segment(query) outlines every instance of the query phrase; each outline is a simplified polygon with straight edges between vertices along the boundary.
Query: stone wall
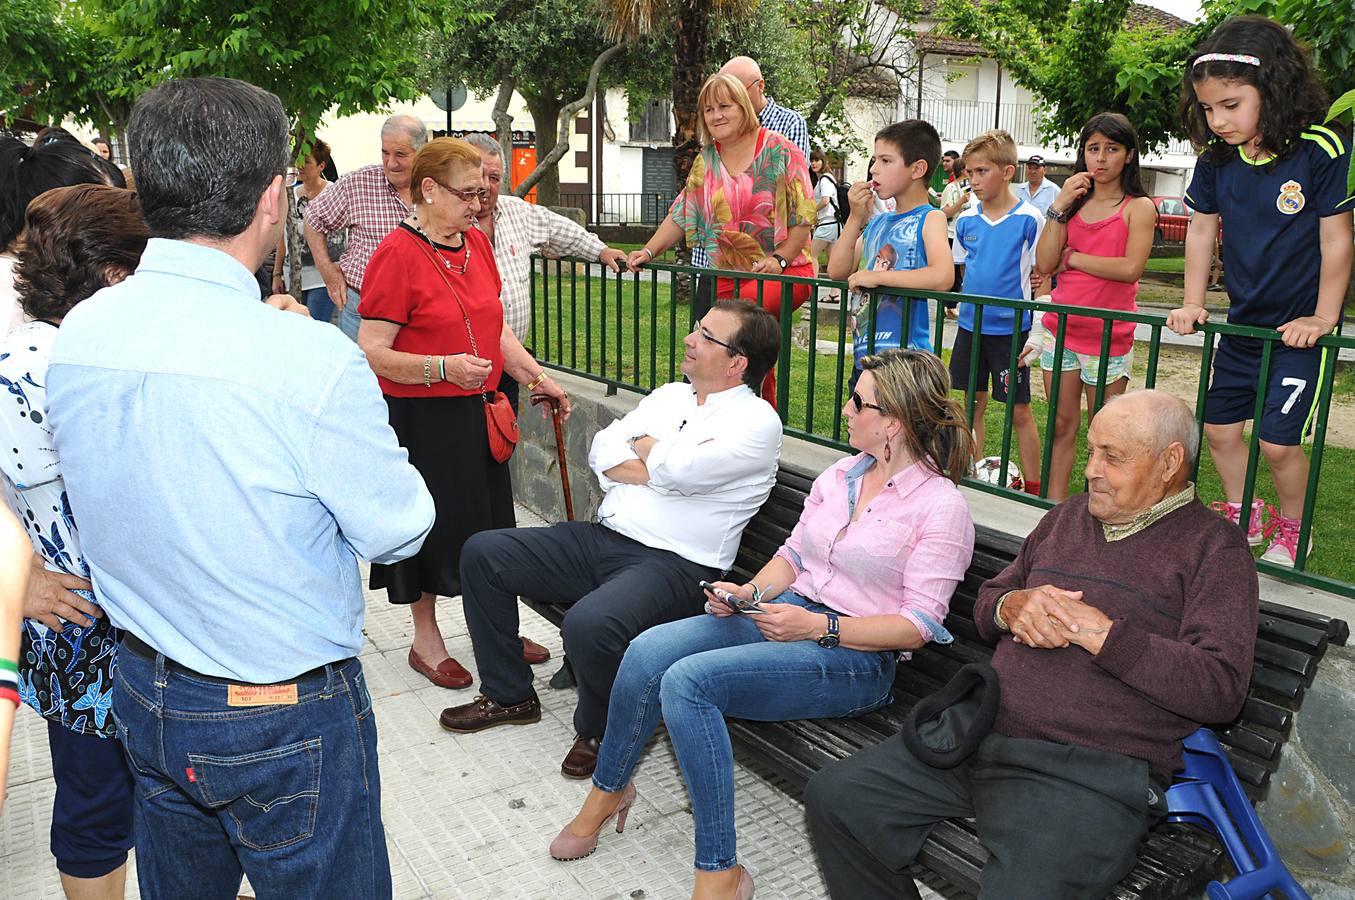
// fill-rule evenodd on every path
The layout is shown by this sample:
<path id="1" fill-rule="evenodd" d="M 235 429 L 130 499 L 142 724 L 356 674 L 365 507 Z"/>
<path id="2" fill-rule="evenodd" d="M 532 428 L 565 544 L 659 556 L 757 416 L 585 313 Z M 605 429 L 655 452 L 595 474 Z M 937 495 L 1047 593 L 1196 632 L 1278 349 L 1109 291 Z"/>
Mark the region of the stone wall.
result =
<path id="1" fill-rule="evenodd" d="M 1298 880 L 1320 900 L 1355 900 L 1355 715 L 1355 648 L 1331 647 L 1307 696 L 1270 787 L 1268 797 L 1258 808 L 1273 841 Z M 641 395 L 625 390 L 609 397 L 603 384 L 568 375 L 552 373 L 571 395 L 574 412 L 565 430 L 567 459 L 576 519 L 591 520 L 603 495 L 586 462 L 593 434 L 634 408 Z M 553 425 L 535 409 L 524 409 L 520 417 L 522 437 L 511 463 L 515 498 L 551 522 L 565 519 Z M 1020 537 L 1028 533 L 1042 514 L 1034 508 L 963 488 L 976 521 Z M 1348 601 L 1262 577 L 1262 595 L 1265 599 L 1349 619 Z M 788 438 L 783 448 L 782 463 L 813 476 L 842 456 L 840 452 Z"/>

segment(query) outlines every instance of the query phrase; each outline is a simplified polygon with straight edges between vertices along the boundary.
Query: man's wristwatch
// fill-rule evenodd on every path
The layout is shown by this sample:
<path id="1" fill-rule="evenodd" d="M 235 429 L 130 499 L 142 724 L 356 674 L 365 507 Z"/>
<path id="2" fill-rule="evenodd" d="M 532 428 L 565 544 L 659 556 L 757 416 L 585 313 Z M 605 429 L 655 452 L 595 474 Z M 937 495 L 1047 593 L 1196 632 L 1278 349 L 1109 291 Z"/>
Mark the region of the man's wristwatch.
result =
<path id="1" fill-rule="evenodd" d="M 783 257 L 777 253 L 770 254 L 779 265 L 782 272 L 784 272 L 788 266 L 788 261 Z"/>
<path id="2" fill-rule="evenodd" d="M 825 613 L 828 621 L 828 631 L 817 639 L 818 645 L 824 648 L 830 649 L 838 647 L 840 643 L 839 630 L 839 616 L 835 613 L 830 611 Z"/>

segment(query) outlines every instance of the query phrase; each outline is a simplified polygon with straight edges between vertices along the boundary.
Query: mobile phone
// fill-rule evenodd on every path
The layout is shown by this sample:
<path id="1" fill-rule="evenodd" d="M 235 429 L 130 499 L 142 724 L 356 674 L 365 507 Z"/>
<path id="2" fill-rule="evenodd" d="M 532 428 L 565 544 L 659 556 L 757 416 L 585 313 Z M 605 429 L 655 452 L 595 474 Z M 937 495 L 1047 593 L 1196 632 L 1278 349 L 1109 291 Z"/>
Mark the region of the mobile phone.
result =
<path id="1" fill-rule="evenodd" d="M 756 600 L 746 601 L 709 582 L 703 580 L 698 583 L 703 589 L 711 592 L 732 610 L 737 613 L 750 613 L 755 614 L 765 612 Z"/>

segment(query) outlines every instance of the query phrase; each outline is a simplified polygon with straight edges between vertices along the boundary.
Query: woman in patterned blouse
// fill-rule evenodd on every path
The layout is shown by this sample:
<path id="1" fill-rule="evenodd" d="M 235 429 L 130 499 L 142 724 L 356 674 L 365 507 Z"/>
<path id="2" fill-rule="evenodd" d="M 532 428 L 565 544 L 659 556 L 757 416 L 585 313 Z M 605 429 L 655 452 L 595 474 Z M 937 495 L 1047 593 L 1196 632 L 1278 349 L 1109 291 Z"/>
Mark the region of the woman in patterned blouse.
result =
<path id="1" fill-rule="evenodd" d="M 45 385 L 48 363 L 61 320 L 74 306 L 107 285 L 120 281 L 134 270 L 149 238 L 134 192 L 105 185 L 83 184 L 50 190 L 34 199 L 27 208 L 25 238 L 15 271 L 16 292 L 27 321 L 0 341 L 0 380 L 10 400 L 0 405 L 0 468 L 8 506 L 27 529 L 36 556 L 34 585 L 28 590 L 18 666 L 20 699 L 47 720 L 55 788 L 50 845 L 68 896 L 121 898 L 124 894 L 127 852 L 132 845 L 133 786 L 110 712 L 118 633 L 96 604 L 48 422 Z M 36 589 L 38 570 L 46 570 L 47 590 Z"/>
<path id="2" fill-rule="evenodd" d="M 715 74 L 706 81 L 697 100 L 701 115 L 697 128 L 704 147 L 691 166 L 686 183 L 662 224 L 644 247 L 628 256 L 629 268 L 638 269 L 685 237 L 689 246 L 702 246 L 717 269 L 768 275 L 814 277 L 814 266 L 805 248 L 818 213 L 806 159 L 800 149 L 782 135 L 761 126 L 743 84 L 731 75 Z M 738 297 L 763 306 L 779 318 L 783 291 L 779 283 L 721 277 L 716 282 L 716 298 Z M 791 285 L 792 307 L 797 309 L 809 296 L 812 284 Z M 762 396 L 774 404 L 776 382 L 770 374 L 763 384 Z"/>

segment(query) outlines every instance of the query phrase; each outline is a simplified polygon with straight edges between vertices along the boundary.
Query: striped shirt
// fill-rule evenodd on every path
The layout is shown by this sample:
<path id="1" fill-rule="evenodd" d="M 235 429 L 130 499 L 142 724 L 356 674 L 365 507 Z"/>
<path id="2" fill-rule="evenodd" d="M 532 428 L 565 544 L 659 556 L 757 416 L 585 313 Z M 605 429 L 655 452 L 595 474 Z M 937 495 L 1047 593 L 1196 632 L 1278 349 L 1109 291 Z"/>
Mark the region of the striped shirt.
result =
<path id="1" fill-rule="evenodd" d="M 766 105 L 759 114 L 759 124 L 786 137 L 800 149 L 807 166 L 810 152 L 808 129 L 805 118 L 797 112 L 778 104 L 770 97 L 766 97 Z M 703 247 L 692 247 L 691 264 L 695 267 L 710 267 L 710 260 Z"/>
<path id="2" fill-rule="evenodd" d="M 530 258 L 533 251 L 551 256 L 574 256 L 596 261 L 606 246 L 604 242 L 571 220 L 548 209 L 511 195 L 500 195 L 494 214 L 494 255 L 502 282 L 501 296 L 505 321 L 520 340 L 527 341 L 529 337 L 531 307 L 530 284 Z"/>
<path id="3" fill-rule="evenodd" d="M 406 205 L 396 189 L 387 178 L 381 165 L 373 164 L 346 173 L 306 205 L 303 215 L 305 222 L 322 235 L 345 228 L 348 232 L 348 245 L 338 262 L 348 286 L 360 292 L 367 264 L 377 247 L 388 234 L 413 212 L 412 206 Z"/>

